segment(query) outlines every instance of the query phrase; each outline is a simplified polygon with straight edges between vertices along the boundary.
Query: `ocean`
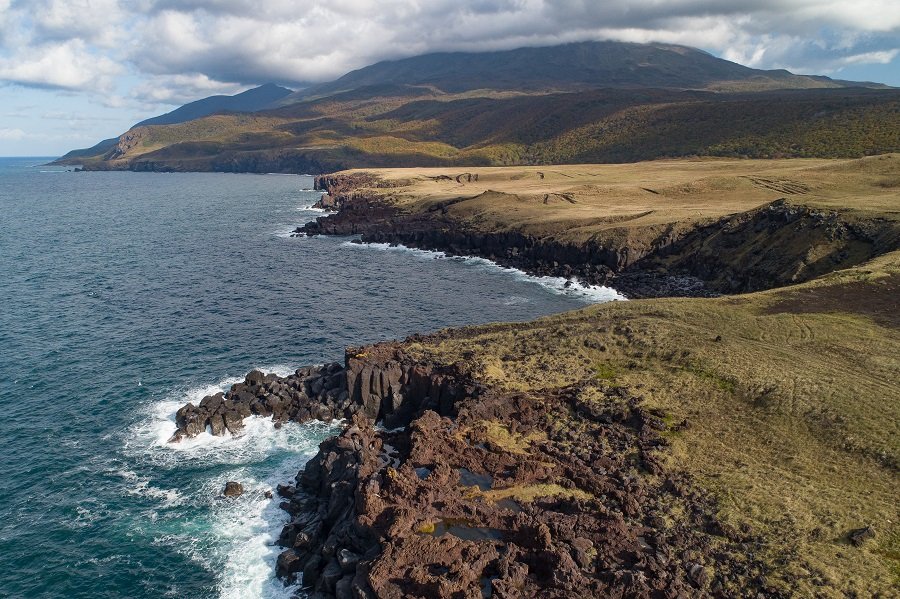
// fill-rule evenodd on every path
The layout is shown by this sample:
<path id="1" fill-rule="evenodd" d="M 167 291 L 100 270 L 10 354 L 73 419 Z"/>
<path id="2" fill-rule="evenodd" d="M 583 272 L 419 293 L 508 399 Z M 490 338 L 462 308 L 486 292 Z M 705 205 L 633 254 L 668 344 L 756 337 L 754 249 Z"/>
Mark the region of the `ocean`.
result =
<path id="1" fill-rule="evenodd" d="M 120 597 L 265 598 L 288 597 L 293 592 L 272 577 L 278 549 L 272 545 L 286 517 L 264 492 L 290 480 L 337 425 L 314 423 L 274 428 L 267 419 L 250 419 L 242 436 L 216 438 L 205 434 L 178 445 L 169 444 L 176 408 L 237 382 L 252 368 L 285 374 L 302 365 L 342 360 L 344 347 L 465 324 L 525 320 L 615 298 L 611 289 L 567 287 L 562 279 L 537 278 L 478 259 L 451 258 L 438 253 L 350 243 L 346 238 L 294 238 L 289 231 L 322 214 L 310 207 L 319 198 L 308 176 L 86 172 L 43 166 L 49 158 L 0 159 L 0 461 L 0 597 Z M 239 499 L 220 498 L 227 480 L 242 481 L 246 491 Z"/>

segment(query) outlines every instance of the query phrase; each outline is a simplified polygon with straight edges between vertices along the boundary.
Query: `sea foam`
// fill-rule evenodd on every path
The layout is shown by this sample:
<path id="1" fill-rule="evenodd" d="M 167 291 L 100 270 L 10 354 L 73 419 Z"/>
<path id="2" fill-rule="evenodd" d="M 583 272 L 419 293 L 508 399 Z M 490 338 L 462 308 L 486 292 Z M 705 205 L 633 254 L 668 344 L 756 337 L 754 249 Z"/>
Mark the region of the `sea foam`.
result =
<path id="1" fill-rule="evenodd" d="M 277 484 L 291 481 L 305 462 L 315 454 L 322 439 L 338 431 L 339 423 L 314 422 L 302 424 L 288 422 L 277 429 L 270 418 L 252 417 L 244 419 L 244 429 L 237 435 L 214 436 L 206 432 L 178 443 L 167 442 L 175 430 L 174 413 L 187 402 L 198 403 L 204 396 L 226 390 L 244 377 L 226 377 L 215 383 L 200 385 L 176 391 L 148 407 L 144 416 L 128 435 L 125 452 L 132 455 L 132 463 L 146 462 L 176 473 L 182 468 L 192 468 L 203 478 L 187 489 L 171 491 L 152 485 L 150 479 L 135 472 L 140 467 L 121 468 L 114 473 L 125 482 L 126 495 L 138 495 L 155 503 L 147 515 L 151 521 L 157 521 L 157 510 L 166 510 L 166 521 L 159 520 L 160 529 L 154 539 L 156 544 L 170 547 L 215 572 L 217 593 L 223 599 L 286 599 L 296 593 L 297 587 L 286 587 L 274 576 L 275 562 L 280 551 L 275 542 L 289 515 L 278 507 L 278 498 L 266 498 L 266 492 L 274 490 Z M 241 482 L 245 492 L 238 498 L 222 498 L 222 490 L 229 479 Z M 277 365 L 258 368 L 284 377 L 294 371 L 291 367 Z"/>
<path id="2" fill-rule="evenodd" d="M 442 259 L 457 260 L 478 267 L 508 274 L 519 280 L 537 284 L 555 293 L 579 298 L 591 303 L 601 303 L 611 301 L 623 301 L 627 298 L 614 289 L 609 287 L 598 285 L 588 285 L 563 277 L 541 276 L 531 275 L 519 269 L 503 266 L 493 261 L 479 257 L 450 255 L 442 251 L 426 250 L 385 243 L 360 243 L 353 241 L 345 241 L 340 245 L 350 248 L 405 252 L 422 259 Z"/>

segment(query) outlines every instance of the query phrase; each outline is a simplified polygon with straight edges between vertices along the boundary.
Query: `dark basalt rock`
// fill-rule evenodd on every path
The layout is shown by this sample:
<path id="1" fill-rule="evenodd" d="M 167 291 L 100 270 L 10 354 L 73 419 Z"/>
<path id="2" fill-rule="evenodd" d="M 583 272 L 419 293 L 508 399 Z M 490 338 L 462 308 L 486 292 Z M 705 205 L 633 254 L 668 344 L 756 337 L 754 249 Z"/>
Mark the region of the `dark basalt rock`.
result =
<path id="1" fill-rule="evenodd" d="M 413 364 L 392 343 L 373 347 L 385 363 L 374 369 L 370 364 L 369 357 L 352 348 L 347 351 L 344 364 L 336 363 L 305 367 L 286 377 L 254 371 L 248 374 L 244 382 L 233 385 L 227 393 L 219 393 L 202 398 L 199 407 L 189 403 L 176 412 L 176 430 L 169 442 L 196 436 L 208 429 L 212 435 L 240 434 L 244 418 L 254 415 L 271 418 L 277 422 L 289 421 L 304 422 L 315 419 L 327 422 L 337 419 L 348 419 L 358 412 L 375 421 L 383 420 L 386 426 L 395 426 L 407 421 L 418 408 L 442 406 L 448 408 L 466 392 L 459 385 L 450 383 L 456 371 Z M 423 397 L 429 406 L 421 406 L 406 399 L 410 393 Z"/>
<path id="2" fill-rule="evenodd" d="M 865 226 L 843 219 L 839 213 L 794 205 L 780 199 L 762 207 L 681 232 L 649 232 L 643 241 L 631 240 L 627 246 L 611 246 L 595 240 L 577 244 L 530 235 L 518 231 L 480 232 L 466 227 L 446 214 L 446 206 L 437 206 L 433 211 L 408 213 L 399 210 L 375 193 L 356 190 L 391 184 L 366 173 L 328 175 L 317 178 L 317 188 L 327 191 L 320 206 L 337 212 L 297 228 L 296 235 L 358 235 L 360 242 L 386 243 L 442 252 L 452 255 L 477 256 L 539 276 L 552 276 L 576 279 L 586 284 L 611 286 L 629 297 L 715 296 L 721 293 L 741 293 L 802 282 L 833 270 L 858 264 L 895 245 L 896 239 L 889 227 Z M 828 256 L 810 264 L 806 253 L 810 247 L 828 248 Z"/>
<path id="3" fill-rule="evenodd" d="M 876 537 L 875 531 L 870 525 L 865 527 L 853 530 L 848 533 L 848 538 L 852 544 L 858 547 L 863 545 L 867 541 Z"/>
<path id="4" fill-rule="evenodd" d="M 754 540 L 719 526 L 713 501 L 693 489 L 689 481 L 656 465 L 651 452 L 663 442 L 659 434 L 660 413 L 641 408 L 640 400 L 619 389 L 609 390 L 610 402 L 582 401 L 577 388 L 548 392 L 538 397 L 494 392 L 474 384 L 461 374 L 429 364 L 411 363 L 386 344 L 347 354 L 347 386 L 351 400 L 360 407 L 341 434 L 323 442 L 317 455 L 296 475 L 295 484 L 278 486 L 291 519 L 279 537 L 278 575 L 291 582 L 301 573 L 305 592 L 318 599 L 353 597 L 637 597 L 725 597 L 761 589 L 761 566 L 745 553 Z M 525 454 L 508 452 L 477 432 L 484 421 L 503 422 L 520 435 L 536 432 L 541 439 Z M 482 493 L 511 488 L 547 488 L 550 496 L 492 501 L 480 498 Z M 368 414 L 372 414 L 398 428 L 376 429 Z M 553 427 L 559 421 L 577 422 L 577 426 Z M 653 477 L 637 474 L 653 469 Z"/>
<path id="5" fill-rule="evenodd" d="M 323 394 L 312 393 L 311 388 L 323 389 L 328 384 L 339 389 L 343 380 L 339 374 L 344 370 L 340 364 L 308 367 L 284 378 L 258 371 L 251 371 L 242 383 L 233 384 L 227 393 L 219 393 L 202 398 L 198 407 L 188 403 L 176 413 L 176 431 L 170 441 L 175 442 L 187 437 L 193 437 L 209 429 L 211 434 L 218 436 L 226 433 L 239 434 L 243 427 L 244 418 L 254 415 L 272 418 L 277 421 L 295 420 L 302 422 L 319 416 L 332 418 L 334 405 L 325 405 L 332 401 Z"/>
<path id="6" fill-rule="evenodd" d="M 224 497 L 237 497 L 243 494 L 244 490 L 242 484 L 238 482 L 234 481 L 228 481 L 225 485 L 223 492 Z"/>

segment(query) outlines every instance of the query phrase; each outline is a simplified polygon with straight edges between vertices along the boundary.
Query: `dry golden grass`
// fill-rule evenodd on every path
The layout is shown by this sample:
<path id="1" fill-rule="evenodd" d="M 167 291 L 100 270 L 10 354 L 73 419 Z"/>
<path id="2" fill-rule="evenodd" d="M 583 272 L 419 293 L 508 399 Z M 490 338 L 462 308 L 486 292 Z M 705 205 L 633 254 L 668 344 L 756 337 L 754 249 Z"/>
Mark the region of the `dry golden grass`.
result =
<path id="1" fill-rule="evenodd" d="M 663 299 L 607 303 L 529 323 L 465 328 L 451 334 L 451 338 L 410 345 L 410 351 L 419 356 L 466 363 L 489 382 L 502 388 L 533 391 L 587 383 L 584 393 L 601 402 L 603 386 L 623 386 L 642 398 L 646 405 L 663 409 L 670 424 L 687 419 L 689 426 L 665 433 L 673 445 L 662 452 L 670 467 L 685 471 L 718 498 L 722 519 L 731 526 L 750 528 L 768 540 L 765 558 L 773 569 L 773 582 L 790 595 L 811 597 L 896 596 L 900 583 L 900 325 L 897 314 L 900 295 L 900 252 L 894 252 L 855 269 L 840 271 L 803 285 L 747 295 L 707 299 Z M 847 532 L 866 525 L 875 527 L 876 538 L 860 548 L 848 543 Z"/>
<path id="2" fill-rule="evenodd" d="M 749 210 L 780 198 L 813 207 L 900 219 L 900 154 L 850 160 L 799 159 L 787 160 L 680 159 L 628 164 L 547 166 L 541 167 L 491 167 L 366 169 L 385 180 L 407 184 L 390 189 L 389 199 L 407 210 L 418 211 L 444 203 L 450 215 L 472 230 L 519 230 L 578 242 L 599 235 L 629 236 L 629 230 L 672 227 L 682 229 L 727 215 Z M 385 190 L 371 190 L 381 195 Z"/>
<path id="3" fill-rule="evenodd" d="M 244 135 L 256 133 L 275 134 L 274 129 L 277 125 L 282 124 L 284 120 L 245 114 L 239 115 L 215 115 L 178 124 L 140 127 L 132 130 L 133 138 L 122 158 L 127 160 L 185 140 L 200 142 L 212 141 L 219 142 L 236 142 Z"/>
<path id="4" fill-rule="evenodd" d="M 504 424 L 500 422 L 487 420 L 479 423 L 479 427 L 480 431 L 486 440 L 507 452 L 519 455 L 525 455 L 529 453 L 532 442 L 546 440 L 546 434 L 539 431 L 534 431 L 526 435 L 511 432 L 509 428 Z"/>
<path id="5" fill-rule="evenodd" d="M 538 498 L 551 497 L 566 497 L 580 499 L 588 499 L 593 496 L 586 492 L 576 488 L 572 489 L 568 489 L 556 484 L 536 484 L 530 485 L 516 486 L 479 492 L 479 495 L 484 497 L 490 501 L 499 501 L 505 499 L 514 499 L 523 502 L 531 502 Z"/>

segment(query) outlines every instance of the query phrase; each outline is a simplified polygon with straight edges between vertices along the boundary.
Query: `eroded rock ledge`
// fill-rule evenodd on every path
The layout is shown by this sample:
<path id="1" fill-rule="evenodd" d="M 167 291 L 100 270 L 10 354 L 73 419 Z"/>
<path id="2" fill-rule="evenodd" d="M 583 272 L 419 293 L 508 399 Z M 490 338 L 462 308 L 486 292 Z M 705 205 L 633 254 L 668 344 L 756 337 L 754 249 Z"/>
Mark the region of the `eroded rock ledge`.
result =
<path id="1" fill-rule="evenodd" d="M 243 428 L 243 419 L 252 415 L 272 418 L 277 423 L 292 421 L 301 423 L 313 420 L 329 422 L 335 419 L 349 419 L 358 414 L 370 420 L 383 422 L 388 426 L 399 426 L 408 422 L 411 415 L 421 409 L 445 409 L 465 393 L 460 376 L 453 368 L 417 364 L 408 359 L 399 348 L 389 345 L 378 345 L 363 349 L 347 349 L 344 364 L 336 363 L 305 367 L 286 377 L 254 371 L 250 372 L 243 383 L 236 383 L 226 392 L 203 397 L 198 406 L 188 403 L 176 412 L 176 430 L 169 442 L 178 442 L 187 437 L 193 437 L 207 430 L 214 435 L 222 435 L 227 431 L 235 435 Z M 371 366 L 372 351 L 380 358 L 378 369 Z"/>
<path id="2" fill-rule="evenodd" d="M 588 284 L 612 286 L 631 297 L 702 296 L 755 291 L 807 281 L 837 269 L 852 267 L 900 245 L 897 229 L 892 223 L 878 219 L 858 220 L 836 211 L 811 208 L 781 199 L 758 208 L 691 227 L 657 226 L 631 232 L 626 242 L 614 243 L 596 239 L 580 243 L 561 241 L 552 236 L 539 237 L 518 231 L 480 231 L 453 220 L 446 210 L 450 202 L 429 207 L 426 211 L 402 211 L 389 201 L 389 190 L 379 191 L 390 184 L 367 172 L 318 176 L 315 187 L 326 192 L 319 205 L 334 212 L 296 229 L 298 235 L 356 235 L 363 242 L 399 244 L 416 248 L 443 251 L 452 255 L 478 256 L 540 276 L 558 276 L 576 279 Z"/>
<path id="3" fill-rule="evenodd" d="M 286 378 L 254 372 L 220 399 L 230 413 L 246 405 L 250 412 L 264 415 L 266 406 L 277 420 L 345 417 L 349 423 L 340 435 L 328 439 L 292 483 L 277 488 L 291 519 L 280 535 L 277 574 L 287 582 L 299 582 L 314 598 L 598 596 L 659 597 L 731 596 L 751 590 L 765 592 L 763 572 L 753 556 L 758 544 L 748 535 L 725 527 L 715 518 L 716 506 L 683 476 L 666 470 L 659 453 L 667 444 L 661 432 L 689 426 L 687 422 L 667 424 L 663 414 L 647 410 L 628 391 L 591 382 L 542 394 L 500 393 L 477 384 L 463 367 L 416 362 L 405 355 L 401 344 L 389 343 L 347 351 L 345 363 L 302 369 Z M 176 436 L 195 434 L 201 408 L 184 407 Z M 214 396 L 204 399 L 206 413 L 218 414 Z"/>

